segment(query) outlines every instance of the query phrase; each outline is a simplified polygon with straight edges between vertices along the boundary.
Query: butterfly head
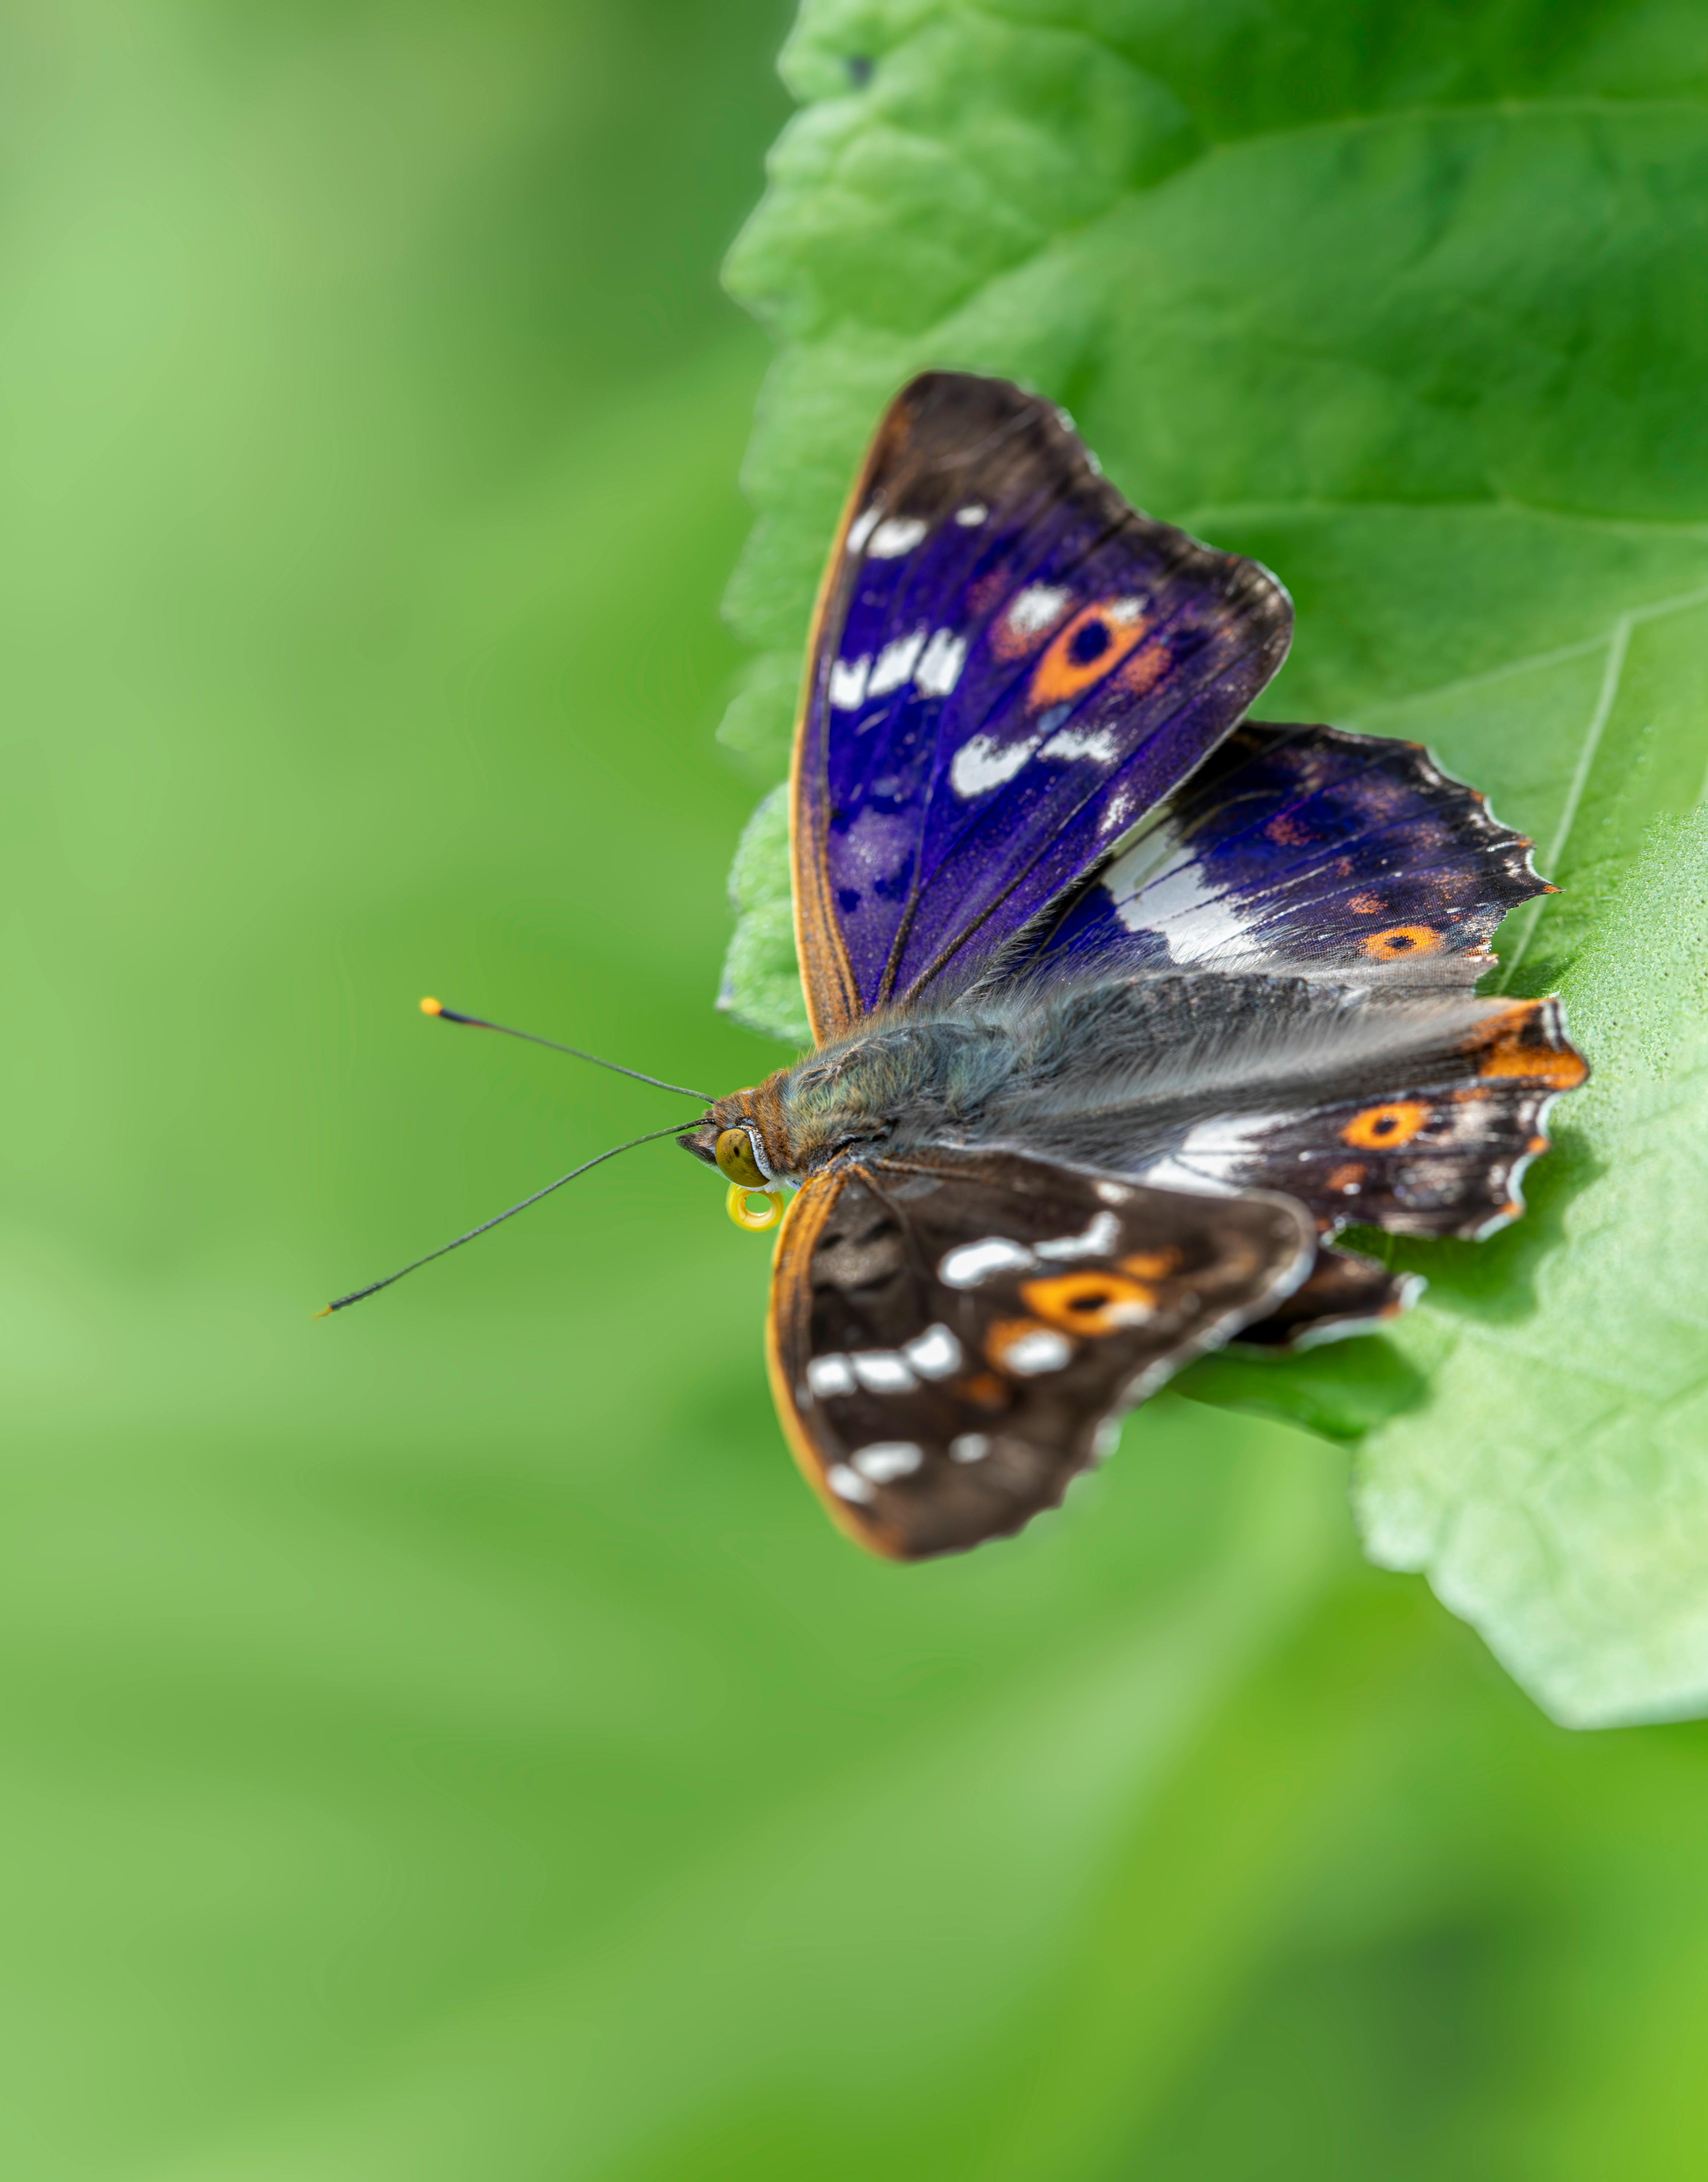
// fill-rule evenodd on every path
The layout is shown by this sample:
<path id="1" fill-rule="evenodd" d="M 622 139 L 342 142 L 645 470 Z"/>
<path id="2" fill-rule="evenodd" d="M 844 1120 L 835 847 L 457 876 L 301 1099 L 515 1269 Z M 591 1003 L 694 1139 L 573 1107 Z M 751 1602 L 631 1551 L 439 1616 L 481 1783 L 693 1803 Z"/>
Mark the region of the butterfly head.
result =
<path id="1" fill-rule="evenodd" d="M 683 1148 L 719 1171 L 730 1183 L 755 1191 L 796 1185 L 843 1154 L 875 1151 L 890 1138 L 898 1116 L 917 1109 L 934 1073 L 930 1040 L 909 1026 L 890 1026 L 882 1032 L 849 1038 L 776 1073 L 758 1086 L 733 1093 L 711 1105 L 697 1126 L 678 1138 Z"/>
<path id="2" fill-rule="evenodd" d="M 697 1125 L 678 1138 L 679 1144 L 742 1190 L 772 1191 L 796 1178 L 778 1108 L 774 1077 L 764 1084 L 734 1092 L 713 1103 Z"/>

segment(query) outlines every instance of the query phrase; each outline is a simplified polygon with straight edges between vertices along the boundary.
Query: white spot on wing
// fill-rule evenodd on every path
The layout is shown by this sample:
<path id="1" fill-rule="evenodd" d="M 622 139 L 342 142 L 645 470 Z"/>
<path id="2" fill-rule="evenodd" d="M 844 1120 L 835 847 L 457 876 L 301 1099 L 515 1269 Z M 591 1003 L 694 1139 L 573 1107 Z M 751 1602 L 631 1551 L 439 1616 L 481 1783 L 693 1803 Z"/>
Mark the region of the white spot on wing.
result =
<path id="1" fill-rule="evenodd" d="M 1179 1155 L 1197 1164 L 1225 1166 L 1251 1160 L 1261 1149 L 1255 1139 L 1286 1127 L 1293 1117 L 1283 1114 L 1271 1113 L 1234 1118 L 1215 1116 L 1196 1124 L 1188 1133 Z"/>
<path id="2" fill-rule="evenodd" d="M 837 659 L 832 664 L 829 675 L 829 700 L 834 707 L 846 710 L 857 710 L 864 701 L 870 662 L 868 656 L 863 655 L 852 662 Z"/>
<path id="3" fill-rule="evenodd" d="M 1071 595 L 1065 587 L 1034 584 L 1020 590 L 1011 602 L 1004 617 L 1008 631 L 1017 637 L 1029 637 L 1043 631 L 1059 617 Z"/>
<path id="4" fill-rule="evenodd" d="M 871 534 L 868 557 L 878 559 L 899 557 L 912 551 L 925 536 L 928 527 L 925 522 L 917 518 L 896 517 L 883 521 Z"/>
<path id="5" fill-rule="evenodd" d="M 873 695 L 883 695 L 908 682 L 926 640 L 927 629 L 923 624 L 907 635 L 890 641 L 878 655 L 870 676 L 868 693 Z"/>
<path id="6" fill-rule="evenodd" d="M 851 1394 L 856 1390 L 856 1380 L 847 1356 L 839 1354 L 829 1354 L 812 1359 L 807 1365 L 806 1375 L 808 1387 L 816 1397 L 824 1398 Z"/>
<path id="7" fill-rule="evenodd" d="M 1156 1315 L 1151 1306 L 1135 1299 L 1128 1298 L 1106 1303 L 1100 1316 L 1100 1325 L 1107 1327 L 1143 1325 Z"/>
<path id="8" fill-rule="evenodd" d="M 949 1287 L 965 1289 L 977 1287 L 995 1272 L 1029 1270 L 1036 1262 L 1031 1249 L 1007 1238 L 990 1237 L 957 1247 L 946 1254 L 938 1268 L 939 1277 Z"/>
<path id="9" fill-rule="evenodd" d="M 951 784 L 956 794 L 969 800 L 1012 778 L 1027 763 L 1035 746 L 1035 739 L 1006 745 L 988 735 L 975 734 L 957 751 L 951 767 Z"/>
<path id="10" fill-rule="evenodd" d="M 918 1470 L 923 1461 L 922 1449 L 912 1443 L 878 1443 L 868 1446 L 852 1456 L 852 1466 L 861 1476 L 874 1483 L 886 1483 Z"/>
<path id="11" fill-rule="evenodd" d="M 1168 1155 L 1144 1170 L 1142 1177 L 1146 1185 L 1190 1193 L 1222 1195 L 1237 1193 L 1228 1183 L 1217 1180 L 1195 1169 L 1186 1167 L 1175 1157 Z"/>
<path id="12" fill-rule="evenodd" d="M 923 1378 L 933 1380 L 948 1377 L 961 1368 L 964 1357 L 961 1344 L 948 1327 L 939 1322 L 905 1345 L 901 1353 L 914 1372 Z"/>
<path id="13" fill-rule="evenodd" d="M 1069 760 L 1088 757 L 1104 764 L 1113 763 L 1122 756 L 1121 744 L 1112 728 L 1106 727 L 1062 728 L 1044 744 L 1039 754 L 1041 757 Z"/>
<path id="14" fill-rule="evenodd" d="M 1145 1171 L 1144 1179 L 1148 1184 L 1206 1193 L 1227 1193 L 1241 1186 L 1242 1172 L 1259 1158 L 1262 1148 L 1254 1139 L 1287 1124 L 1291 1116 L 1269 1114 L 1239 1117 L 1216 1116 L 1193 1126 L 1177 1152 Z"/>
<path id="15" fill-rule="evenodd" d="M 826 1481 L 832 1492 L 845 1500 L 862 1504 L 870 1503 L 874 1497 L 872 1486 L 854 1469 L 845 1464 L 835 1464 L 826 1473 Z"/>
<path id="16" fill-rule="evenodd" d="M 851 1354 L 848 1360 L 862 1387 L 873 1393 L 901 1393 L 912 1390 L 918 1384 L 913 1372 L 901 1355 L 895 1352 L 879 1351 Z"/>
<path id="17" fill-rule="evenodd" d="M 846 548 L 851 553 L 857 553 L 863 546 L 880 518 L 881 508 L 875 501 L 857 517 L 850 528 L 846 540 Z"/>
<path id="18" fill-rule="evenodd" d="M 1120 1225 L 1113 1212 L 1105 1210 L 1095 1216 L 1083 1233 L 1039 1243 L 1033 1246 L 1038 1257 L 1058 1261 L 1086 1256 L 1109 1255 L 1117 1248 L 1120 1238 Z"/>
<path id="19" fill-rule="evenodd" d="M 952 1461 L 962 1464 L 970 1464 L 982 1460 L 989 1453 L 991 1443 L 988 1436 L 976 1432 L 959 1434 L 950 1442 L 948 1452 Z"/>
<path id="20" fill-rule="evenodd" d="M 1121 1184 L 1110 1182 L 1100 1182 L 1095 1185 L 1096 1195 L 1107 1205 L 1118 1205 L 1127 1202 L 1132 1195 L 1131 1190 Z"/>
<path id="21" fill-rule="evenodd" d="M 1117 791 L 1111 799 L 1099 825 L 1100 835 L 1119 832 L 1126 827 L 1135 806 L 1135 795 L 1130 789 L 1123 789 Z"/>
<path id="22" fill-rule="evenodd" d="M 989 509 L 984 504 L 975 502 L 965 505 L 956 512 L 955 520 L 957 524 L 965 528 L 979 527 L 985 522 L 989 514 Z"/>
<path id="23" fill-rule="evenodd" d="M 915 682 L 923 694 L 930 696 L 946 696 L 954 689 L 966 656 L 966 641 L 946 629 L 940 629 L 933 634 L 918 664 Z"/>
<path id="24" fill-rule="evenodd" d="M 1173 962 L 1187 966 L 1217 955 L 1251 951 L 1241 944 L 1250 921 L 1230 895 L 1208 885 L 1203 867 L 1194 859 L 1177 862 L 1181 844 L 1165 828 L 1138 843 L 1111 867 L 1103 881 L 1117 914 L 1128 930 L 1162 933 Z"/>
<path id="25" fill-rule="evenodd" d="M 1040 1326 L 1014 1337 L 1004 1347 L 1001 1357 L 1002 1366 L 1010 1372 L 1028 1376 L 1054 1371 L 1064 1367 L 1073 1354 L 1073 1344 L 1064 1335 L 1046 1327 Z"/>

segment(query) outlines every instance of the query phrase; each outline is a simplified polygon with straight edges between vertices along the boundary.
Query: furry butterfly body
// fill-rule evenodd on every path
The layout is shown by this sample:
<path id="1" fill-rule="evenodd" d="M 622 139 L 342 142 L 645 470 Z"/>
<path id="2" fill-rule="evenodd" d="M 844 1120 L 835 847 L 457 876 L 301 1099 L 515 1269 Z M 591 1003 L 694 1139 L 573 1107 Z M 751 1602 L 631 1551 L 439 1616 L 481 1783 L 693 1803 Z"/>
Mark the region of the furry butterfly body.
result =
<path id="1" fill-rule="evenodd" d="M 797 934 L 816 1051 L 756 1088 L 715 1103 L 683 1144 L 736 1179 L 797 1187 L 778 1245 L 768 1337 L 777 1404 L 798 1460 L 840 1525 L 874 1550 L 911 1558 L 1018 1529 L 1099 1454 L 1112 1421 L 1195 1354 L 1232 1338 L 1276 1346 L 1361 1324 L 1404 1306 L 1409 1284 L 1334 1243 L 1350 1221 L 1415 1234 L 1478 1235 L 1518 1213 L 1517 1176 L 1539 1149 L 1547 1105 L 1584 1077 L 1552 1002 L 1478 998 L 1490 934 L 1506 909 L 1542 890 L 1522 842 L 1416 746 L 1318 728 L 1239 724 L 1286 651 L 1291 607 L 1268 573 L 1134 512 L 1102 479 L 1057 411 L 1003 382 L 933 374 L 902 390 L 882 423 L 845 512 L 821 593 L 796 745 L 791 827 Z"/>

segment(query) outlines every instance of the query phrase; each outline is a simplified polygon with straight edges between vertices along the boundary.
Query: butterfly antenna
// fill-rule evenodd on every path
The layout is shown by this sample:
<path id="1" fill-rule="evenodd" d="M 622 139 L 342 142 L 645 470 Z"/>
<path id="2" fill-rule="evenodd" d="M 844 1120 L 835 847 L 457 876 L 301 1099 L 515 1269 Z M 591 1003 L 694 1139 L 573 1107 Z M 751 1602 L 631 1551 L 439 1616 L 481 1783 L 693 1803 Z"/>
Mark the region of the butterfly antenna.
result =
<path id="1" fill-rule="evenodd" d="M 530 1033 L 451 1010 L 435 998 L 424 998 L 419 1004 L 422 1013 L 450 1023 L 485 1029 L 524 1040 L 586 1061 L 665 1091 L 694 1099 L 704 1105 L 713 1104 L 712 1096 L 690 1088 L 672 1084 L 646 1073 L 580 1049 Z"/>
<path id="2" fill-rule="evenodd" d="M 313 1316 L 321 1319 L 373 1295 L 425 1265 L 472 1240 L 544 1199 L 579 1176 L 612 1158 L 646 1143 L 679 1133 L 682 1124 L 676 1122 L 608 1149 L 510 1207 L 382 1279 L 334 1300 Z"/>

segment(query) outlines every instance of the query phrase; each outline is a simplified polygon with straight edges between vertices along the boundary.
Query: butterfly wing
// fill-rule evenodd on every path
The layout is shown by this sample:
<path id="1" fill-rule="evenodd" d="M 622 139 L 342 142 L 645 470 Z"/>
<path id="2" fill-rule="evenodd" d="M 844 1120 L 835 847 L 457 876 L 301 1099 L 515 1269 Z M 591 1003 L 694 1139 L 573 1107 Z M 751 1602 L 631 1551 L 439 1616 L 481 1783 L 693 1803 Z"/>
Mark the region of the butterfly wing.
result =
<path id="1" fill-rule="evenodd" d="M 1420 745 L 1321 727 L 1245 723 L 1190 780 L 1134 828 L 1114 859 L 1065 906 L 1047 933 L 1037 935 L 1034 958 L 1070 971 L 1173 966 L 1379 981 L 1382 989 L 1470 988 L 1494 962 L 1488 944 L 1505 914 L 1522 902 L 1552 889 L 1531 868 L 1529 840 L 1498 824 L 1481 796 L 1443 773 Z"/>
<path id="2" fill-rule="evenodd" d="M 850 1166 L 811 1180 L 792 1203 L 779 1240 L 768 1335 L 774 1393 L 796 1459 L 840 1528 L 877 1553 L 908 1559 L 962 1549 L 1013 1531 L 1060 1499 L 1072 1477 L 1096 1459 L 1106 1426 L 1189 1360 L 1277 1307 L 1311 1267 L 1315 1232 L 1307 1216 L 1284 1198 L 1201 1196 L 1126 1183 L 1012 1152 L 937 1149 Z"/>
<path id="3" fill-rule="evenodd" d="M 1365 989 L 1289 977 L 1181 972 L 1115 979 L 1072 994 L 1027 1028 L 1028 1061 L 978 1116 L 979 1135 L 1030 1147 L 1048 1156 L 1179 1189 L 1279 1189 L 1306 1204 L 1325 1228 L 1355 1221 L 1408 1234 L 1478 1236 L 1519 1210 L 1513 1188 L 1522 1162 L 1544 1147 L 1539 1133 L 1552 1099 L 1583 1082 L 1588 1068 L 1566 1037 L 1557 1001 L 1409 994 L 1397 1002 Z"/>
<path id="4" fill-rule="evenodd" d="M 1245 723 L 1126 839 L 1116 857 L 1029 939 L 1032 967 L 1080 977 L 1149 976 L 1158 1006 L 1184 1001 L 1178 1055 L 1199 1064 L 1195 1094 L 1163 1155 L 1121 1164 L 1180 1187 L 1284 1188 L 1307 1203 L 1326 1238 L 1349 1219 L 1411 1234 L 1479 1236 L 1517 1215 L 1522 1167 L 1546 1146 L 1545 1118 L 1554 1096 L 1583 1082 L 1586 1066 L 1567 1039 L 1556 1001 L 1456 1003 L 1494 963 L 1489 942 L 1510 909 L 1551 889 L 1532 869 L 1529 841 L 1496 822 L 1481 796 L 1444 773 L 1419 745 L 1318 727 Z M 1323 1243 L 1313 1273 L 1270 1319 L 1242 1330 L 1241 1341 L 1276 1346 L 1358 1327 L 1398 1311 L 1418 1282 Z M 1218 1029 L 1239 1024 L 1243 1043 L 1233 1083 Z M 1061 1148 L 1082 1157 L 1086 1147 L 1070 1130 Z M 1297 1046 L 1305 1015 L 1314 1053 Z"/>
<path id="5" fill-rule="evenodd" d="M 976 1117 L 979 1134 L 1162 1188 L 1211 1192 L 1283 1191 L 1311 1214 L 1324 1242 L 1352 1222 L 1414 1236 L 1480 1238 L 1520 1214 L 1519 1180 L 1528 1160 L 1547 1148 L 1546 1118 L 1554 1099 L 1584 1081 L 1588 1067 L 1567 1038 L 1557 1000 L 1517 1001 L 1406 989 L 1400 997 L 1296 977 L 1177 971 L 1128 976 L 1041 997 L 1034 1021 L 1023 1025 L 1028 1061 Z M 1314 1275 L 1291 1296 L 1279 1321 L 1254 1328 L 1249 1337 L 1272 1343 L 1384 1316 L 1403 1303 L 1406 1284 L 1367 1264 L 1350 1272 L 1325 1249 Z"/>
<path id="6" fill-rule="evenodd" d="M 815 617 L 794 760 L 792 833 L 797 935 L 812 1027 L 821 1044 L 873 1008 L 965 981 L 969 965 L 1029 923 L 1217 745 L 1280 664 L 1290 637 L 1291 606 L 1278 582 L 1254 562 L 1210 551 L 1176 529 L 1134 512 L 1101 477 L 1057 409 L 1003 381 L 931 373 L 902 390 L 880 424 L 833 545 Z"/>

